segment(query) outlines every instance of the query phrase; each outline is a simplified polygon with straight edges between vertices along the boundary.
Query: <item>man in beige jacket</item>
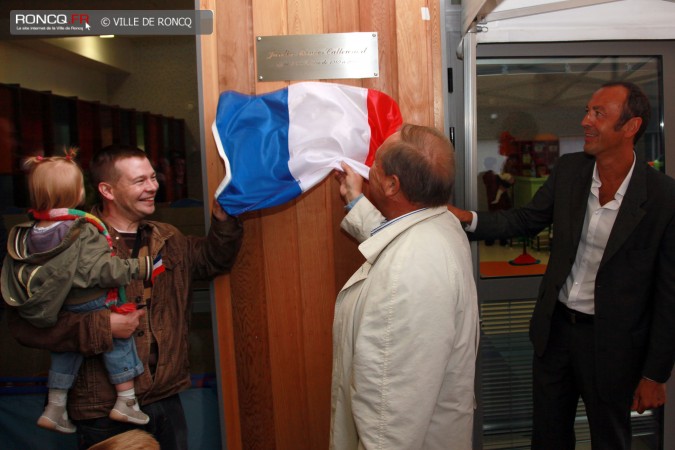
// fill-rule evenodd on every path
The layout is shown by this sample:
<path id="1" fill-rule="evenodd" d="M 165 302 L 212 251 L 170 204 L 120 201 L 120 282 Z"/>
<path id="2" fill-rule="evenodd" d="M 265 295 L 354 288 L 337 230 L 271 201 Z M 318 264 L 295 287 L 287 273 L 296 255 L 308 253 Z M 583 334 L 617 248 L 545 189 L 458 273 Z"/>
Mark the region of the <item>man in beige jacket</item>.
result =
<path id="1" fill-rule="evenodd" d="M 361 194 L 362 179 L 343 163 L 344 172 L 336 174 L 349 211 L 342 223 L 343 228 L 362 243 L 358 248 L 367 260 L 344 286 L 337 297 L 333 330 L 333 353 L 331 449 L 471 449 L 474 405 L 474 376 L 478 339 L 478 308 L 468 240 L 459 222 L 446 208 L 454 181 L 454 158 L 451 143 L 440 133 L 428 127 L 404 125 L 401 130 L 388 138 L 378 150 L 369 177 L 369 199 Z"/>

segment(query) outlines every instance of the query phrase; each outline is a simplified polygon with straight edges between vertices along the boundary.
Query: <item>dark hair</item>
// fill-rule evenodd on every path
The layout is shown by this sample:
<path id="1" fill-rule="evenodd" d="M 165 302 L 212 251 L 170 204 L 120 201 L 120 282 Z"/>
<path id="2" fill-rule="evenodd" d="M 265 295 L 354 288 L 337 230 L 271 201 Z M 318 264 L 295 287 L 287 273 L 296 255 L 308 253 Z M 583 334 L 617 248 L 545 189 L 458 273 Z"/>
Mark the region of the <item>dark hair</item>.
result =
<path id="1" fill-rule="evenodd" d="M 143 158 L 147 159 L 147 154 L 142 150 L 134 146 L 119 144 L 113 144 L 100 149 L 94 156 L 89 167 L 92 185 L 95 191 L 98 192 L 98 185 L 102 182 L 113 182 L 117 180 L 120 175 L 115 168 L 115 163 L 121 159 L 134 158 Z"/>
<path id="2" fill-rule="evenodd" d="M 454 159 L 454 150 L 448 138 L 434 128 L 408 124 L 404 124 L 400 131 L 401 139 L 392 143 L 382 155 L 381 160 L 382 169 L 386 175 L 397 175 L 402 191 L 410 202 L 426 206 L 440 206 L 445 205 L 449 202 L 453 187 L 455 166 Z"/>
<path id="3" fill-rule="evenodd" d="M 649 122 L 651 115 L 651 109 L 649 101 L 643 90 L 636 84 L 629 82 L 616 81 L 606 83 L 602 85 L 603 88 L 620 86 L 627 90 L 627 97 L 623 107 L 621 115 L 615 127 L 616 130 L 620 129 L 627 121 L 634 117 L 638 117 L 642 119 L 641 125 L 633 140 L 634 144 L 642 136 Z"/>

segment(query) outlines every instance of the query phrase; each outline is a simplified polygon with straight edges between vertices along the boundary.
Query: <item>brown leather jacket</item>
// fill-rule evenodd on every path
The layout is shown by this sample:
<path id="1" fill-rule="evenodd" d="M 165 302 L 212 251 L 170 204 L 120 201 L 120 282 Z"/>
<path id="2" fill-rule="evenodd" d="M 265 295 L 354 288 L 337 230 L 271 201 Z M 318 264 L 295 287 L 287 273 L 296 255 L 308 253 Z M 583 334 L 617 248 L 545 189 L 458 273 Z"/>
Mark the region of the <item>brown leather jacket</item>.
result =
<path id="1" fill-rule="evenodd" d="M 172 225 L 150 221 L 144 223 L 150 229 L 149 250 L 153 258 L 160 252 L 166 270 L 155 279 L 150 306 L 134 335 L 138 354 L 145 367 L 144 373 L 135 379 L 135 390 L 141 405 L 149 404 L 187 389 L 191 385 L 188 354 L 188 328 L 190 320 L 192 280 L 208 280 L 232 268 L 241 243 L 242 227 L 238 220 L 230 217 L 225 223 L 213 220 L 207 238 L 185 236 Z M 114 387 L 109 381 L 100 354 L 112 349 L 112 337 L 108 310 L 84 314 L 61 312 L 56 327 L 37 329 L 11 311 L 8 311 L 10 331 L 22 345 L 54 351 L 71 351 L 83 353 L 85 357 L 74 387 L 70 390 L 68 408 L 70 417 L 77 420 L 107 416 L 114 405 L 116 396 Z M 130 257 L 130 252 L 113 228 L 109 228 L 116 254 L 124 259 Z M 127 288 L 127 299 L 142 302 L 144 281 L 133 281 Z M 154 378 L 149 370 L 148 361 L 153 335 L 158 347 L 158 359 Z"/>

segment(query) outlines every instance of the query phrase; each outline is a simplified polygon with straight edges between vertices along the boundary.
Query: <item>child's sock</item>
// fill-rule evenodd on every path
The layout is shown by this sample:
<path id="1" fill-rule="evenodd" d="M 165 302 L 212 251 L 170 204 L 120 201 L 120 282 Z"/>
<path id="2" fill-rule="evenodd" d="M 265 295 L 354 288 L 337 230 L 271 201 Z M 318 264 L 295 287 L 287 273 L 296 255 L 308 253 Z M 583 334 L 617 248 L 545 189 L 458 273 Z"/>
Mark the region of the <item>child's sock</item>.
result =
<path id="1" fill-rule="evenodd" d="M 54 388 L 48 390 L 48 402 L 53 403 L 60 406 L 64 406 L 67 402 L 67 398 L 68 390 L 62 389 L 52 389 Z"/>
<path id="2" fill-rule="evenodd" d="M 135 394 L 135 390 L 133 387 L 127 390 L 117 392 L 119 398 L 123 399 L 124 400 L 133 400 L 136 398 Z M 138 402 L 134 402 L 132 408 L 136 411 L 140 411 L 140 407 L 138 406 Z"/>

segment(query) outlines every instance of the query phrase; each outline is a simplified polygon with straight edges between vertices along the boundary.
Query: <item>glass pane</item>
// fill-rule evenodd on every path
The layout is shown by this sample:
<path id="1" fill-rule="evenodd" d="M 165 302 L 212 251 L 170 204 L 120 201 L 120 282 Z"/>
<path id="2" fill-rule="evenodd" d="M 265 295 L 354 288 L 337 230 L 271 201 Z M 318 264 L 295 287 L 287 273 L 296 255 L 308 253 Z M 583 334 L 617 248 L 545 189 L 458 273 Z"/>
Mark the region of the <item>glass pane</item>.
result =
<path id="1" fill-rule="evenodd" d="M 528 325 L 535 304 L 535 300 L 517 300 L 513 301 L 484 302 L 481 305 L 482 332 L 481 339 L 481 355 L 480 359 L 483 426 L 483 449 L 501 449 L 530 448 L 530 440 L 532 424 L 532 375 L 531 370 L 533 350 L 528 337 Z"/>
<path id="2" fill-rule="evenodd" d="M 614 57 L 605 56 L 570 58 L 482 58 L 477 61 L 478 139 L 478 206 L 480 210 L 498 211 L 524 205 L 544 182 L 560 155 L 583 150 L 583 132 L 581 123 L 588 98 L 605 82 L 620 80 L 633 82 L 641 86 L 649 96 L 653 110 L 650 125 L 636 146 L 655 167 L 664 170 L 664 152 L 661 134 L 661 117 L 659 69 L 661 60 L 656 57 Z M 546 229 L 534 237 L 520 237 L 494 242 L 487 241 L 479 243 L 480 278 L 542 275 L 545 271 L 554 230 Z"/>
<path id="3" fill-rule="evenodd" d="M 102 46 L 125 55 L 135 64 L 117 68 L 114 61 L 93 65 L 96 52 L 81 54 L 75 51 L 66 58 L 53 57 L 54 44 L 36 40 L 30 49 L 12 40 L 0 38 L 0 183 L 0 242 L 3 224 L 6 229 L 27 220 L 26 212 L 29 202 L 21 160 L 27 156 L 42 154 L 62 154 L 63 148 L 71 145 L 79 148 L 78 160 L 86 170 L 94 153 L 103 146 L 113 143 L 130 143 L 148 151 L 155 162 L 160 154 L 171 162 L 173 202 L 162 202 L 156 197 L 156 212 L 152 219 L 172 224 L 186 235 L 200 236 L 205 234 L 200 139 L 204 134 L 200 128 L 198 101 L 198 80 L 195 36 L 172 36 L 132 37 L 117 36 Z M 0 343 L 3 349 L 0 361 L 0 448 L 72 449 L 77 447 L 76 436 L 48 432 L 33 425 L 44 407 L 50 353 L 43 350 L 23 348 L 12 337 L 7 325 L 4 302 L 0 301 Z M 192 388 L 181 393 L 189 429 L 189 448 L 221 448 L 221 439 L 211 301 L 209 282 L 193 282 L 189 335 Z M 72 49 L 86 49 L 99 38 L 82 37 Z M 94 189 L 88 189 L 88 205 L 94 204 Z M 192 9 L 195 3 L 181 0 L 183 9 Z M 60 56 L 65 50 L 58 46 Z"/>
<path id="4" fill-rule="evenodd" d="M 56 155 L 62 155 L 66 149 L 73 146 L 71 137 L 72 133 L 71 126 L 72 121 L 71 116 L 71 108 L 70 104 L 72 100 L 57 96 L 53 96 L 51 108 L 52 117 L 51 118 L 53 130 L 53 147 L 52 152 Z"/>
<path id="5" fill-rule="evenodd" d="M 101 105 L 99 108 L 99 116 L 101 131 L 101 147 L 104 147 L 113 144 L 113 127 L 112 112 L 110 106 Z"/>
<path id="6" fill-rule="evenodd" d="M 605 82 L 620 80 L 635 82 L 644 89 L 652 104 L 652 120 L 636 147 L 654 167 L 664 171 L 664 152 L 662 136 L 660 85 L 661 62 L 657 57 L 584 57 L 580 58 L 482 58 L 477 61 L 478 141 L 478 204 L 480 210 L 502 210 L 524 205 L 544 181 L 560 155 L 583 150 L 583 132 L 581 123 L 588 98 Z M 480 365 L 481 377 L 483 440 L 483 449 L 525 449 L 530 447 L 532 407 L 531 378 L 532 347 L 528 338 L 528 326 L 535 300 L 531 299 L 485 301 L 481 303 L 482 328 Z M 545 271 L 551 242 L 555 237 L 555 230 L 548 229 L 534 237 L 520 237 L 498 242 L 479 242 L 480 279 L 540 275 Z M 648 411 L 642 415 L 633 414 L 633 448 L 659 449 L 660 411 Z M 584 408 L 580 401 L 575 426 L 578 448 L 590 448 L 590 436 Z"/>

